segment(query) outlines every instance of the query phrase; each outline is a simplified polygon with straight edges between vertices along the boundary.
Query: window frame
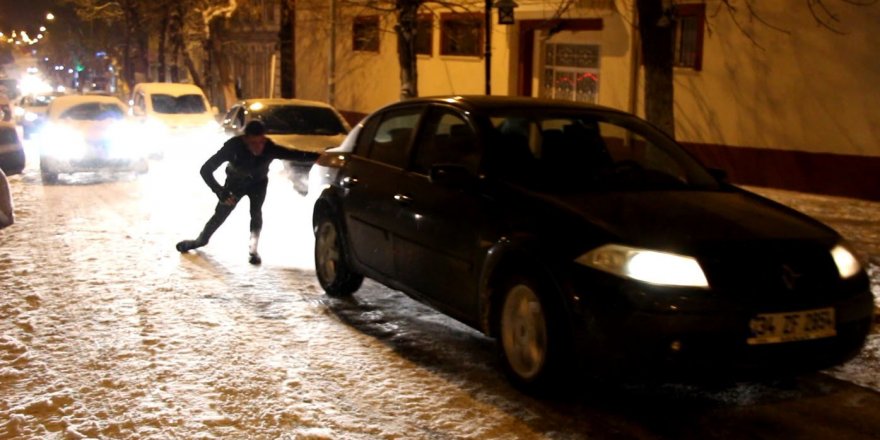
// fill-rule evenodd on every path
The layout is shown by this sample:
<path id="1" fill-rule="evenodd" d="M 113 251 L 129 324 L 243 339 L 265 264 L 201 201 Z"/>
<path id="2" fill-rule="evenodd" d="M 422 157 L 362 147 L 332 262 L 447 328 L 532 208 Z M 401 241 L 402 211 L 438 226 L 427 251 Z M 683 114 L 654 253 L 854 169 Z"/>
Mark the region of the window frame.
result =
<path id="1" fill-rule="evenodd" d="M 419 14 L 416 23 L 416 32 L 415 51 L 416 55 L 420 55 L 432 57 L 434 53 L 433 51 L 434 47 L 433 40 L 434 22 L 434 18 L 432 14 Z M 428 46 L 427 51 L 420 51 L 419 40 L 426 37 Z M 427 26 L 423 25 L 427 22 Z"/>
<path id="2" fill-rule="evenodd" d="M 678 68 L 691 69 L 697 71 L 702 71 L 703 45 L 706 18 L 705 11 L 705 4 L 690 3 L 692 4 L 680 4 L 676 6 L 675 13 L 676 16 L 674 34 L 673 66 Z M 695 28 L 692 41 L 684 39 L 684 35 L 683 28 L 685 20 L 695 20 Z M 682 57 L 683 49 L 687 43 L 693 44 L 693 61 L 683 60 Z"/>
<path id="3" fill-rule="evenodd" d="M 479 58 L 483 57 L 484 53 L 483 49 L 486 38 L 482 14 L 476 13 L 443 13 L 440 17 L 440 55 L 445 56 L 474 57 Z M 476 38 L 476 44 L 472 53 L 460 52 L 453 52 L 450 46 L 451 42 L 447 25 L 453 22 L 473 22 L 477 25 L 472 29 L 477 33 Z"/>
<path id="4" fill-rule="evenodd" d="M 352 25 L 352 51 L 357 52 L 379 53 L 380 45 L 380 23 L 378 15 L 369 15 L 365 16 L 357 16 L 353 18 Z M 373 38 L 364 38 L 361 33 L 366 31 L 370 31 L 375 33 Z"/>

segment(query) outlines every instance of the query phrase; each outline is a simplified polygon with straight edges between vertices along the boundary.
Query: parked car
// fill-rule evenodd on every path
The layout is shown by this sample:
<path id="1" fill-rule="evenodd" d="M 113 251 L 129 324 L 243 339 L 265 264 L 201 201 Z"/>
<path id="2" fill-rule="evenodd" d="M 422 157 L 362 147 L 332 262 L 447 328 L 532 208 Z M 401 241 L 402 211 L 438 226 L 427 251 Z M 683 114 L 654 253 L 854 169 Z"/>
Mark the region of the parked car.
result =
<path id="1" fill-rule="evenodd" d="M 514 384 L 535 391 L 573 374 L 729 378 L 755 374 L 790 374 L 824 368 L 846 361 L 859 352 L 872 325 L 874 301 L 866 273 L 838 233 L 810 217 L 724 182 L 719 173 L 706 169 L 663 132 L 633 115 L 593 105 L 534 98 L 477 97 L 416 98 L 391 105 L 369 115 L 331 185 L 316 200 L 313 214 L 316 276 L 328 296 L 347 296 L 357 291 L 365 275 L 411 296 L 497 339 L 503 369 Z"/>
<path id="2" fill-rule="evenodd" d="M 145 147 L 142 142 L 144 136 L 139 127 L 126 118 L 126 107 L 118 98 L 96 95 L 73 95 L 59 97 L 52 101 L 48 109 L 46 122 L 37 139 L 40 150 L 40 168 L 43 181 L 49 183 L 55 182 L 59 174 L 103 170 L 132 171 L 139 173 L 147 173 L 149 166 Z"/>
<path id="3" fill-rule="evenodd" d="M 8 122 L 0 122 L 0 168 L 8 175 L 14 175 L 22 172 L 26 164 L 26 158 L 23 146 L 16 130 L 15 124 Z"/>
<path id="4" fill-rule="evenodd" d="M 40 125 L 44 120 L 49 103 L 58 96 L 64 95 L 56 92 L 47 94 L 35 95 L 25 95 L 19 98 L 14 110 L 15 118 L 16 123 L 22 126 L 23 134 L 24 138 L 28 139 L 38 130 Z"/>
<path id="5" fill-rule="evenodd" d="M 0 171 L 0 230 L 14 224 L 14 209 L 11 191 L 9 187 L 6 175 L 1 168 Z"/>
<path id="6" fill-rule="evenodd" d="M 144 125 L 144 132 L 152 141 L 153 149 L 150 154 L 156 157 L 162 157 L 165 153 L 191 150 L 193 146 L 208 145 L 216 148 L 221 133 L 216 118 L 218 109 L 211 107 L 202 89 L 193 84 L 173 83 L 138 83 L 133 89 L 129 103 L 129 114 Z"/>
<path id="7" fill-rule="evenodd" d="M 225 116 L 221 124 L 228 135 L 237 135 L 242 133 L 245 125 L 252 120 L 257 119 L 263 121 L 267 129 L 267 136 L 274 142 L 284 148 L 311 153 L 312 159 L 309 163 L 295 163 L 284 160 L 284 165 L 289 173 L 296 191 L 303 195 L 308 193 L 310 168 L 319 155 L 327 149 L 338 146 L 344 139 L 351 128 L 343 117 L 331 106 L 323 102 L 295 99 L 248 99 L 233 105 Z"/>
<path id="8" fill-rule="evenodd" d="M 338 147 L 329 148 L 322 153 L 309 170 L 308 177 L 308 185 L 307 196 L 313 200 L 320 196 L 324 189 L 328 188 L 335 179 L 337 173 L 345 160 L 354 149 L 354 144 L 363 126 L 362 122 L 356 125 L 349 133 Z"/>

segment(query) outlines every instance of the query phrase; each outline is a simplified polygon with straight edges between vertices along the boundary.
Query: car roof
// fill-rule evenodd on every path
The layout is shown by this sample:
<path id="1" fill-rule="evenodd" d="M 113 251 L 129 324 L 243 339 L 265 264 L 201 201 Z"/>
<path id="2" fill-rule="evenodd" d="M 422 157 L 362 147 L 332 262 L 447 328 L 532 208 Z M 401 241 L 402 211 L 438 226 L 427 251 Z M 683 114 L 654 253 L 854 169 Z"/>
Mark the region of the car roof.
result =
<path id="1" fill-rule="evenodd" d="M 202 89 L 194 84 L 184 83 L 167 83 L 149 82 L 147 83 L 140 83 L 136 85 L 134 89 L 135 93 L 141 91 L 151 93 L 157 93 L 176 96 L 191 94 L 203 94 Z"/>
<path id="2" fill-rule="evenodd" d="M 619 110 L 594 104 L 563 100 L 515 96 L 458 95 L 445 95 L 443 96 L 432 96 L 410 99 L 391 104 L 387 107 L 417 103 L 430 103 L 439 104 L 443 103 L 481 112 L 490 112 L 501 109 L 545 109 L 550 108 L 559 109 L 588 110 L 619 113 L 625 113 Z"/>
<path id="3" fill-rule="evenodd" d="M 334 109 L 334 107 L 324 102 L 311 100 L 278 98 L 250 98 L 238 102 L 238 104 L 248 107 L 256 103 L 260 103 L 271 106 L 280 105 L 302 106 L 321 107 Z"/>
<path id="4" fill-rule="evenodd" d="M 50 103 L 48 111 L 50 118 L 56 117 L 65 111 L 77 105 L 88 103 L 97 103 L 116 104 L 125 111 L 125 106 L 121 100 L 114 96 L 94 95 L 66 95 L 57 97 Z"/>

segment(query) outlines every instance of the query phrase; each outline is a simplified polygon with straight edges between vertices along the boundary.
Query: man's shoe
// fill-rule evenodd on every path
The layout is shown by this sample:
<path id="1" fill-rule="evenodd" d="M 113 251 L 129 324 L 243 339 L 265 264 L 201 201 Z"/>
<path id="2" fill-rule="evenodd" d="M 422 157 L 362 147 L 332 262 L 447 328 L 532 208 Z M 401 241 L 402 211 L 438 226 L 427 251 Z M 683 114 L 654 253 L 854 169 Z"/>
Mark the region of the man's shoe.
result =
<path id="1" fill-rule="evenodd" d="M 196 240 L 184 240 L 176 243 L 176 248 L 179 252 L 184 253 L 188 252 L 190 250 L 203 246 L 204 244 L 199 242 Z"/>
<path id="2" fill-rule="evenodd" d="M 257 253 L 249 253 L 249 263 L 253 265 L 260 265 L 261 263 L 261 258 L 259 254 Z"/>

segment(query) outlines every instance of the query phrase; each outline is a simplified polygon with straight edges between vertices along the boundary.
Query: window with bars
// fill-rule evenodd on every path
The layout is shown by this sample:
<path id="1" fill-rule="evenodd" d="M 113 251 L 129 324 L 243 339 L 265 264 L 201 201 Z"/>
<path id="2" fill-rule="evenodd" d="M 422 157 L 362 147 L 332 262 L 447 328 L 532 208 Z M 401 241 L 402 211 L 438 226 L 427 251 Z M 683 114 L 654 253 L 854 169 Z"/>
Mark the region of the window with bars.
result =
<path id="1" fill-rule="evenodd" d="M 441 17 L 441 55 L 472 56 L 479 56 L 482 54 L 483 38 L 483 32 L 482 15 L 478 14 L 456 14 L 443 14 Z"/>
<path id="2" fill-rule="evenodd" d="M 415 50 L 417 54 L 430 56 L 433 55 L 433 16 L 429 15 L 420 15 L 417 20 L 417 29 L 415 45 Z"/>
<path id="3" fill-rule="evenodd" d="M 353 51 L 379 52 L 379 16 L 362 16 L 360 17 L 355 17 L 353 23 Z"/>
<path id="4" fill-rule="evenodd" d="M 545 47 L 545 52 L 541 94 L 542 97 L 592 103 L 598 103 L 600 45 L 548 43 Z"/>
<path id="5" fill-rule="evenodd" d="M 676 7 L 675 47 L 674 62 L 675 67 L 690 68 L 696 70 L 701 70 L 702 64 L 703 40 L 703 36 L 705 21 L 705 4 L 683 4 Z"/>

